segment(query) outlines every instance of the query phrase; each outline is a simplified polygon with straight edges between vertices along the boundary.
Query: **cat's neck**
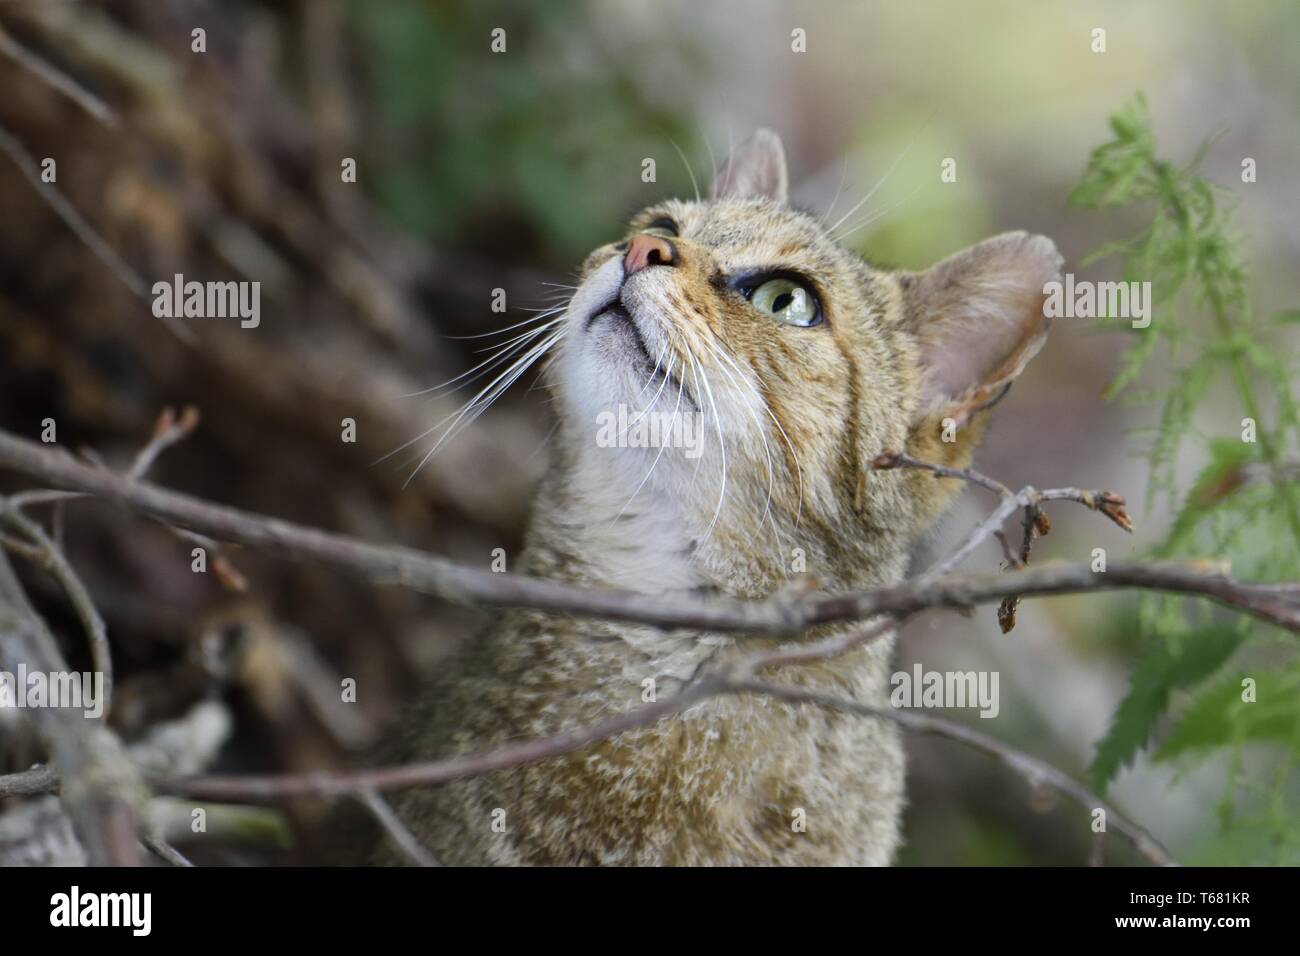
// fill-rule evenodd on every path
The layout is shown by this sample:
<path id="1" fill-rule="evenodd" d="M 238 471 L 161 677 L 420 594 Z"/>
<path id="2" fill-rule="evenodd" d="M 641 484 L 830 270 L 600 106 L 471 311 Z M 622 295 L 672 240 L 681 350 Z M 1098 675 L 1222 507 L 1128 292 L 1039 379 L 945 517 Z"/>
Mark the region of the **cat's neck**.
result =
<path id="1" fill-rule="evenodd" d="M 706 585 L 692 559 L 695 542 L 687 530 L 686 518 L 679 504 L 654 497 L 644 489 L 634 496 L 628 490 L 627 475 L 618 473 L 611 456 L 580 449 L 569 452 L 550 469 L 536 500 L 528 540 L 529 572 L 585 585 L 658 593 L 689 590 Z"/>
<path id="2" fill-rule="evenodd" d="M 885 541 L 882 536 L 866 547 L 842 547 L 834 534 L 817 535 L 806 517 L 803 530 L 764 512 L 761 506 L 742 508 L 709 525 L 709 515 L 689 514 L 682 497 L 647 482 L 632 494 L 625 463 L 606 450 L 566 446 L 551 467 L 536 500 L 527 543 L 527 573 L 591 587 L 617 588 L 655 594 L 707 589 L 752 599 L 764 597 L 796 575 L 809 574 L 828 590 L 870 587 L 899 581 L 907 563 L 900 541 Z"/>

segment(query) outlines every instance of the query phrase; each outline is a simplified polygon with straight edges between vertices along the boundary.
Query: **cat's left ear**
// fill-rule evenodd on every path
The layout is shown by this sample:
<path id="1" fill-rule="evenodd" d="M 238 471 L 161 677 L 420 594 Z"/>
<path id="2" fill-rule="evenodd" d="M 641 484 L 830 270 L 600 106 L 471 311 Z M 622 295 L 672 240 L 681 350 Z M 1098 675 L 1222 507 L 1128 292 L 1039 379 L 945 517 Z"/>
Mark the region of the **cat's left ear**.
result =
<path id="1" fill-rule="evenodd" d="M 712 187 L 712 199 L 725 199 L 766 198 L 782 204 L 787 203 L 788 179 L 785 152 L 779 136 L 769 129 L 759 128 L 750 139 L 736 147 L 717 175 Z"/>
<path id="2" fill-rule="evenodd" d="M 1044 313 L 1045 285 L 1061 279 L 1062 259 L 1053 242 L 1044 236 L 1012 231 L 976 244 L 921 273 L 900 275 L 910 324 L 920 347 L 921 386 L 917 420 L 936 415 L 952 419 L 958 427 L 999 398 L 1043 346 L 1051 321 Z"/>

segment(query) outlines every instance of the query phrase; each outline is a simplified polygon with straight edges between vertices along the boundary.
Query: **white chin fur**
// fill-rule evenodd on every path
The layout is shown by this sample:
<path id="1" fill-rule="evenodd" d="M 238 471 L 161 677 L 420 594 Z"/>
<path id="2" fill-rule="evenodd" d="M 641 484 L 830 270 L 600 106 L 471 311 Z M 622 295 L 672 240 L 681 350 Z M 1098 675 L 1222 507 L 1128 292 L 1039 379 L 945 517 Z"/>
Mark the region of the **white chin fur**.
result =
<path id="1" fill-rule="evenodd" d="M 656 306 L 652 276 L 637 277 L 634 289 L 623 293 L 637 311 L 635 324 L 645 349 L 638 345 L 626 318 L 600 318 L 592 325 L 593 316 L 618 296 L 624 284 L 622 260 L 614 257 L 592 273 L 574 295 L 565 319 L 569 327 L 562 345 L 560 384 L 562 412 L 568 432 L 611 491 L 621 495 L 620 506 L 638 487 L 641 499 L 666 493 L 699 501 L 701 512 L 712 516 L 723 457 L 719 452 L 718 422 L 732 454 L 747 451 L 765 473 L 769 451 L 759 436 L 762 411 L 753 386 L 743 384 L 739 367 L 720 369 L 715 360 L 700 361 L 698 376 L 674 358 L 673 380 L 649 382 L 656 358 L 661 360 L 660 373 L 669 369 L 670 360 L 664 353 L 664 333 L 652 319 Z M 671 438 L 649 446 L 637 445 L 634 431 L 617 430 L 628 439 L 610 447 L 608 425 L 611 416 L 622 425 L 661 426 Z M 706 378 L 710 386 L 699 396 L 682 393 L 683 379 L 697 387 Z"/>
<path id="2" fill-rule="evenodd" d="M 619 328 L 616 323 L 627 320 L 602 319 L 594 326 L 589 325 L 596 312 L 618 296 L 624 280 L 622 260 L 615 256 L 590 275 L 575 294 L 566 315 L 569 328 L 563 347 L 563 396 L 575 423 L 590 425 L 594 434 L 598 414 L 616 410 L 620 404 L 640 408 L 656 394 L 656 388 L 642 391 L 649 373 L 645 358 L 626 328 Z M 659 349 L 662 343 L 657 341 L 645 347 Z"/>

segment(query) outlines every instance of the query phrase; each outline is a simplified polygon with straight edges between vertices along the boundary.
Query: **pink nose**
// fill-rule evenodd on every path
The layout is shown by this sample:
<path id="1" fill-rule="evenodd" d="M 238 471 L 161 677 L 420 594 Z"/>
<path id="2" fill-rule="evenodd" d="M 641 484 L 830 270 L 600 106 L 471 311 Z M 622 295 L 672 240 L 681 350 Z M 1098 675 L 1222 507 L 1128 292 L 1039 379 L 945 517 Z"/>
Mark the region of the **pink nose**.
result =
<path id="1" fill-rule="evenodd" d="M 675 251 L 673 245 L 664 237 L 641 233 L 631 239 L 623 260 L 625 275 L 629 276 L 650 265 L 673 265 L 675 261 Z"/>

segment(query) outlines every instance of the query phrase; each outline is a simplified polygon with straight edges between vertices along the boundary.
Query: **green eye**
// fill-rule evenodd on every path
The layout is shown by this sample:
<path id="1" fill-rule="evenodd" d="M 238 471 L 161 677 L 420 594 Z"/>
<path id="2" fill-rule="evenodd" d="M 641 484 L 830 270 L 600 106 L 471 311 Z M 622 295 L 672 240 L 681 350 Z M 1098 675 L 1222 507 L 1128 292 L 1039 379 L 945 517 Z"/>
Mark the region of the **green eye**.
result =
<path id="1" fill-rule="evenodd" d="M 816 299 L 806 287 L 788 278 L 781 277 L 768 280 L 755 288 L 751 295 L 751 304 L 761 312 L 771 315 L 779 321 L 793 326 L 806 327 L 816 325 L 821 317 Z"/>

